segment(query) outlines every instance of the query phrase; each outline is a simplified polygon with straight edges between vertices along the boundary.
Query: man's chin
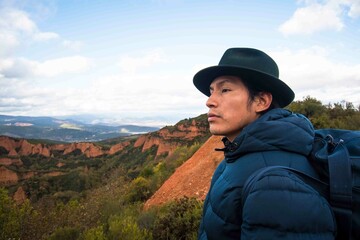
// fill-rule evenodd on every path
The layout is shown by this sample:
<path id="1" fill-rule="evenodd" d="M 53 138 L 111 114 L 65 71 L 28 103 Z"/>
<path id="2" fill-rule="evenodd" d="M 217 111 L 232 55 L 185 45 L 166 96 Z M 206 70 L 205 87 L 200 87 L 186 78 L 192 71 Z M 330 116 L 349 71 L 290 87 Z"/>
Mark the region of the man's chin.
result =
<path id="1" fill-rule="evenodd" d="M 224 136 L 223 132 L 219 131 L 220 130 L 212 129 L 210 127 L 210 132 L 212 135 L 219 136 Z"/>

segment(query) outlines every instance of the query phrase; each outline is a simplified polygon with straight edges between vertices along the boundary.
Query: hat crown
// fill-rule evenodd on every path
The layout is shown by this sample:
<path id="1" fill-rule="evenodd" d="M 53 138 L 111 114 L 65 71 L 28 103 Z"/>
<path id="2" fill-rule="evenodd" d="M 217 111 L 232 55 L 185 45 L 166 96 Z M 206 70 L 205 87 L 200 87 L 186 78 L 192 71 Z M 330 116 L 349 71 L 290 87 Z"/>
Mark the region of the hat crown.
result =
<path id="1" fill-rule="evenodd" d="M 278 103 L 280 107 L 284 107 L 291 103 L 295 96 L 293 91 L 289 86 L 279 79 L 279 70 L 277 65 L 273 59 L 265 53 L 259 50 L 250 48 L 231 48 L 226 50 L 217 66 L 212 66 L 201 70 L 194 75 L 193 82 L 198 89 L 207 96 L 210 96 L 209 88 L 214 79 L 221 76 L 235 76 L 240 77 L 241 80 L 247 82 L 248 86 L 259 91 L 271 92 L 274 100 Z"/>
<path id="2" fill-rule="evenodd" d="M 265 53 L 259 50 L 250 48 L 231 48 L 226 50 L 221 59 L 218 65 L 221 66 L 231 66 L 245 68 L 253 70 L 262 72 L 266 74 L 271 75 L 279 79 L 279 70 L 277 65 L 275 61 L 269 56 Z"/>

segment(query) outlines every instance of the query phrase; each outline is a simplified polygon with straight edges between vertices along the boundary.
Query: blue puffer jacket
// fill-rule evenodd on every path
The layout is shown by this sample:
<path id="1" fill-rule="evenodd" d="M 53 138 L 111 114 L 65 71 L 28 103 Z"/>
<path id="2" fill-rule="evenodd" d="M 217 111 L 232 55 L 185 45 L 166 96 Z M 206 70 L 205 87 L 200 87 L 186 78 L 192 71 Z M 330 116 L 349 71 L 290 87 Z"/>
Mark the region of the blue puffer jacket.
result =
<path id="1" fill-rule="evenodd" d="M 280 202 L 263 202 L 251 207 L 251 213 L 267 217 L 258 217 L 267 220 L 254 226 L 248 226 L 242 231 L 243 218 L 242 205 L 242 193 L 245 182 L 250 175 L 257 170 L 265 167 L 279 165 L 294 168 L 314 177 L 318 177 L 306 158 L 312 147 L 314 136 L 314 129 L 309 120 L 303 116 L 283 109 L 273 109 L 246 127 L 242 131 L 233 142 L 223 139 L 225 146 L 224 150 L 225 158 L 219 165 L 213 176 L 210 189 L 204 204 L 203 216 L 199 232 L 198 239 L 214 239 L 218 240 L 237 239 L 333 239 L 336 229 L 334 219 L 329 206 L 321 196 L 308 192 L 300 185 L 294 184 L 293 188 L 280 191 L 273 189 L 268 189 L 267 196 L 272 196 L 278 192 L 282 194 Z M 284 209 L 299 213 L 286 220 L 287 215 Z M 273 214 L 275 205 L 285 208 L 279 210 L 279 216 Z M 280 222 L 270 220 L 278 217 L 283 218 Z"/>

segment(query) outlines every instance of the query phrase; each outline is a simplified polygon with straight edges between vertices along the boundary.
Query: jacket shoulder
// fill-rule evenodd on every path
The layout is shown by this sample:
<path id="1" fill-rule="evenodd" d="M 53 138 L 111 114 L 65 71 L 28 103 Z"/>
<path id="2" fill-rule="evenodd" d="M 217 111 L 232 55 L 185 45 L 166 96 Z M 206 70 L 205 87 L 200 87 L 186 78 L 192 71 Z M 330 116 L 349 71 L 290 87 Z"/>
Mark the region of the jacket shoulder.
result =
<path id="1" fill-rule="evenodd" d="M 244 185 L 243 200 L 243 220 L 241 232 L 243 239 L 252 239 L 253 236 L 262 236 L 262 239 L 278 239 L 280 235 L 285 239 L 334 239 L 336 228 L 335 218 L 329 203 L 314 189 L 309 185 L 304 182 L 292 172 L 285 169 L 277 168 L 263 168 L 252 174 Z"/>

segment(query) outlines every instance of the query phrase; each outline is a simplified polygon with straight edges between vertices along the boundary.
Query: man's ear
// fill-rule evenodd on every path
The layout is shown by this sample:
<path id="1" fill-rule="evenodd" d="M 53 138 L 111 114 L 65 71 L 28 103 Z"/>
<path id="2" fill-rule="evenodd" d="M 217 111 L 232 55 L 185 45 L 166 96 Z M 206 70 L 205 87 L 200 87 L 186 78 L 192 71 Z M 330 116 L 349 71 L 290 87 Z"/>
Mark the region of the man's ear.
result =
<path id="1" fill-rule="evenodd" d="M 272 102 L 272 94 L 268 92 L 260 92 L 256 97 L 255 104 L 256 102 L 255 110 L 257 113 L 262 112 L 268 109 L 270 106 Z"/>

